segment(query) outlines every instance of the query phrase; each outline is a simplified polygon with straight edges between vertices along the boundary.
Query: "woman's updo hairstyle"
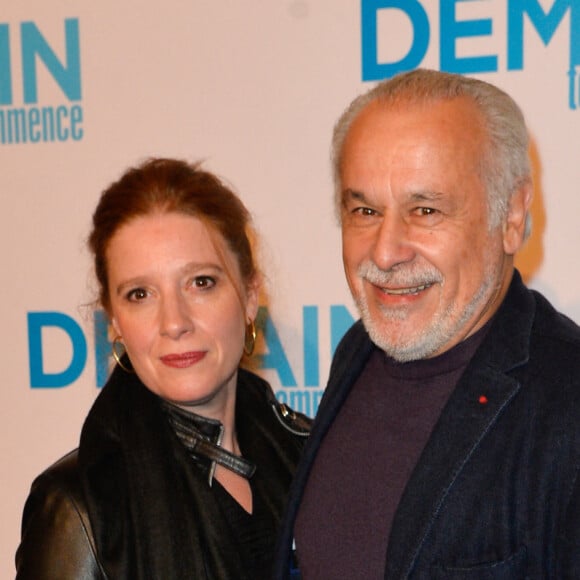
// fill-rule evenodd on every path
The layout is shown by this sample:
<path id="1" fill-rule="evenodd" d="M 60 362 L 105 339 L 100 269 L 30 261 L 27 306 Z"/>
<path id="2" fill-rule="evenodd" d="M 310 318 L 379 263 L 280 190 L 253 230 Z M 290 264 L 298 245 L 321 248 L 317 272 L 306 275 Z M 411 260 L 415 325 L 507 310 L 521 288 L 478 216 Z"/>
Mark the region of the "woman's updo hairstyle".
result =
<path id="1" fill-rule="evenodd" d="M 181 160 L 161 158 L 154 158 L 128 170 L 102 193 L 92 220 L 93 229 L 87 242 L 94 257 L 94 267 L 99 287 L 99 299 L 104 309 L 109 313 L 110 305 L 106 252 L 111 239 L 121 226 L 138 217 L 158 213 L 181 213 L 197 218 L 222 236 L 237 260 L 242 279 L 247 286 L 254 282 L 257 274 L 249 235 L 250 215 L 241 200 L 215 175 L 201 169 L 199 163 L 191 164 Z"/>

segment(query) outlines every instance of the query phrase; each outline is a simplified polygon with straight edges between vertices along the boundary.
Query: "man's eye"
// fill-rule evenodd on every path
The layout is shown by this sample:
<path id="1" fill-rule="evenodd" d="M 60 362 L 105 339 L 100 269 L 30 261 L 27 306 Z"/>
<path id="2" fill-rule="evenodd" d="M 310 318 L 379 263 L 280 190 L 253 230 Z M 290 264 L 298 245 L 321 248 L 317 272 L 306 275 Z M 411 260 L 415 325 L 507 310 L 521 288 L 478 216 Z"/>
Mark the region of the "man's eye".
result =
<path id="1" fill-rule="evenodd" d="M 215 286 L 216 282 L 214 278 L 210 276 L 198 276 L 193 280 L 193 285 L 197 288 L 203 289 L 208 288 Z"/>
<path id="2" fill-rule="evenodd" d="M 416 214 L 422 216 L 427 216 L 435 214 L 438 211 L 434 209 L 426 207 L 420 207 L 415 210 Z"/>
<path id="3" fill-rule="evenodd" d="M 366 207 L 359 207 L 354 209 L 352 213 L 364 216 L 372 216 L 376 215 L 376 211 L 370 208 Z"/>

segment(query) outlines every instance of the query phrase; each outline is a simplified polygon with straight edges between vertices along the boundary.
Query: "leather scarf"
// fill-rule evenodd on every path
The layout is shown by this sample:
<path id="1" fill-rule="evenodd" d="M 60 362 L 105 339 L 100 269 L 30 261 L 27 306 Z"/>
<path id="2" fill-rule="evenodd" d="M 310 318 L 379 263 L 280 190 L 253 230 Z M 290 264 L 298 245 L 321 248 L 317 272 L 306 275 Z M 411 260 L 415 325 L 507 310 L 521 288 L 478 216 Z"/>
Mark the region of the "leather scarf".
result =
<path id="1" fill-rule="evenodd" d="M 205 578 L 210 579 L 246 579 L 245 567 L 235 546 L 235 541 L 207 480 L 207 473 L 193 462 L 169 425 L 160 399 L 145 388 L 137 377 L 116 367 L 109 381 L 97 398 L 84 424 L 79 449 L 79 469 L 99 557 L 110 578 L 159 579 Z M 253 493 L 259 493 L 270 510 L 276 522 L 280 521 L 286 495 L 304 440 L 281 427 L 268 402 L 269 385 L 252 373 L 240 370 L 238 376 L 236 422 L 239 443 L 245 457 L 258 466 L 251 480 Z"/>

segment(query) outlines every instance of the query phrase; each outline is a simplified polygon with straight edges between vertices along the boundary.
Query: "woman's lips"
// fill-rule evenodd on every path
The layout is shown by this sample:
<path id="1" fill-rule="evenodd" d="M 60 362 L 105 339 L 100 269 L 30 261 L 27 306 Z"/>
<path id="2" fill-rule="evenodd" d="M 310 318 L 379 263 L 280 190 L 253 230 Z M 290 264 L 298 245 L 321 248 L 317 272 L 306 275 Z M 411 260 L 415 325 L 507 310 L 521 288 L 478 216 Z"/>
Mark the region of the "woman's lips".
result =
<path id="1" fill-rule="evenodd" d="M 206 351 L 193 351 L 189 352 L 176 354 L 170 354 L 160 357 L 160 360 L 167 366 L 175 368 L 186 368 L 195 364 L 203 359 L 206 355 Z"/>

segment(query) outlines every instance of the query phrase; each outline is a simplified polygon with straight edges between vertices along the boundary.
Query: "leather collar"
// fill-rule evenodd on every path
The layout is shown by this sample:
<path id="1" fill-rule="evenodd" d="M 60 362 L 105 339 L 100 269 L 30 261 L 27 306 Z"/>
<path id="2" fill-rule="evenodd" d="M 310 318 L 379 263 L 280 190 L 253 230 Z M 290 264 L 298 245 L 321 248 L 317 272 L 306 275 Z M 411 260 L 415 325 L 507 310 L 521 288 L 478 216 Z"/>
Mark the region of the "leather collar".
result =
<path id="1" fill-rule="evenodd" d="M 223 424 L 217 420 L 207 418 L 191 412 L 186 411 L 170 403 L 163 401 L 163 408 L 168 418 L 171 427 L 194 461 L 208 471 L 208 483 L 211 487 L 217 464 L 221 465 L 231 471 L 248 479 L 254 474 L 256 468 L 255 464 L 220 447 L 224 429 Z"/>

